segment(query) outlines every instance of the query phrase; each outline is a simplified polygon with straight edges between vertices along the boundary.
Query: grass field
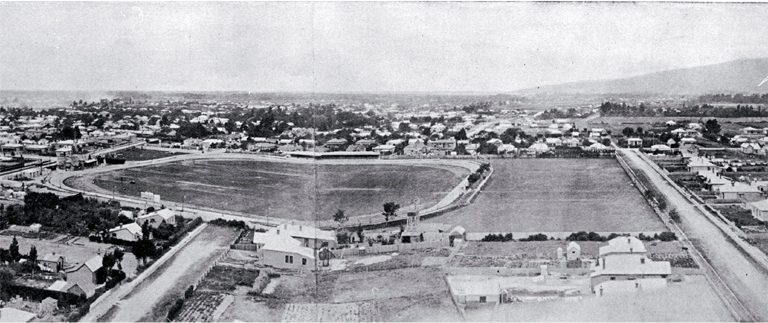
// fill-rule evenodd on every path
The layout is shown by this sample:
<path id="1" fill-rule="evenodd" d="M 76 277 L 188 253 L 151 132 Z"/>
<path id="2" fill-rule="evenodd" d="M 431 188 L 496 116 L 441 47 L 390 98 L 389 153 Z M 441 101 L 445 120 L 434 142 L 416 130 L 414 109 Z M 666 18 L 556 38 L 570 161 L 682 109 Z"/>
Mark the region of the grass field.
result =
<path id="1" fill-rule="evenodd" d="M 494 174 L 474 202 L 470 205 L 429 220 L 429 222 L 441 222 L 464 226 L 468 231 L 483 232 L 569 232 L 584 231 L 607 232 L 638 231 L 664 231 L 664 224 L 658 219 L 616 161 L 612 159 L 502 159 L 493 161 Z"/>
<path id="2" fill-rule="evenodd" d="M 66 184 L 81 188 L 94 184 L 104 191 L 115 191 L 119 194 L 137 197 L 144 191 L 160 194 L 163 200 L 267 216 L 303 220 L 328 220 L 340 208 L 349 216 L 380 213 L 384 203 L 393 201 L 404 206 L 410 205 L 415 197 L 420 197 L 420 206 L 429 207 L 441 199 L 469 173 L 461 167 L 441 168 L 423 166 L 387 165 L 340 165 L 298 164 L 258 161 L 190 161 L 165 164 L 157 166 L 130 169 L 78 179 L 69 179 Z"/>

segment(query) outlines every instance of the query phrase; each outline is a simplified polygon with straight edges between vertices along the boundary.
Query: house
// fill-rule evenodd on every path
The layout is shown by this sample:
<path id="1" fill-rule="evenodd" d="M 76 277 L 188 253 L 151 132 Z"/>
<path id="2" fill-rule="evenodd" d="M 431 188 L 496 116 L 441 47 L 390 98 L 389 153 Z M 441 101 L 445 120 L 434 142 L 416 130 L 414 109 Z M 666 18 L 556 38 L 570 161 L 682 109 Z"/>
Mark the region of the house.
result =
<path id="1" fill-rule="evenodd" d="M 468 308 L 476 308 L 486 306 L 496 306 L 501 303 L 502 291 L 499 281 L 496 277 L 458 275 L 456 276 L 448 276 L 447 279 L 450 290 L 455 302 Z"/>
<path id="2" fill-rule="evenodd" d="M 150 227 L 156 228 L 160 226 L 160 224 L 164 223 L 172 225 L 176 224 L 175 212 L 170 209 L 162 209 L 157 211 L 146 214 L 138 217 L 136 221 L 139 226 L 143 226 L 145 222 L 149 222 Z"/>
<path id="3" fill-rule="evenodd" d="M 758 153 L 761 149 L 760 145 L 756 143 L 744 143 L 740 146 L 743 153 L 752 155 L 753 154 L 758 154 Z"/>
<path id="4" fill-rule="evenodd" d="M 420 140 L 418 140 L 413 143 L 411 143 L 403 149 L 403 153 L 406 155 L 418 155 L 423 154 L 427 152 L 427 146 Z"/>
<path id="5" fill-rule="evenodd" d="M 543 143 L 536 143 L 527 148 L 529 151 L 538 152 L 546 152 L 550 150 L 550 147 Z"/>
<path id="6" fill-rule="evenodd" d="M 276 243 L 268 243 L 260 249 L 260 260 L 265 264 L 276 268 L 291 269 L 307 269 L 311 270 L 315 268 L 315 257 L 313 249 L 289 243 L 288 244 Z"/>
<path id="7" fill-rule="evenodd" d="M 457 146 L 457 142 L 455 138 L 447 138 L 449 139 L 430 140 L 427 144 L 427 150 L 432 153 L 439 155 L 446 155 L 455 150 Z"/>
<path id="8" fill-rule="evenodd" d="M 374 147 L 372 150 L 382 155 L 388 155 L 393 153 L 395 149 L 395 146 L 389 145 L 381 145 Z"/>
<path id="9" fill-rule="evenodd" d="M 654 145 L 649 148 L 653 151 L 660 151 L 664 152 L 665 151 L 670 151 L 672 150 L 669 146 L 660 144 L 656 144 L 658 145 Z"/>
<path id="10" fill-rule="evenodd" d="M 97 282 L 96 273 L 102 266 L 102 256 L 97 255 L 84 263 L 66 272 L 66 279 L 68 287 L 76 284 L 88 297 L 93 295 L 98 285 Z"/>
<path id="11" fill-rule="evenodd" d="M 613 289 L 612 283 L 617 282 L 640 288 L 640 281 L 649 280 L 651 282 L 643 282 L 643 286 L 666 286 L 666 279 L 671 273 L 671 266 L 669 261 L 654 261 L 648 258 L 647 251 L 641 240 L 634 237 L 621 236 L 610 240 L 607 246 L 599 247 L 599 256 L 593 268 L 590 278 L 592 291 L 601 295 L 605 288 Z"/>
<path id="12" fill-rule="evenodd" d="M 746 184 L 742 183 L 738 183 L 740 185 L 735 185 L 738 184 L 732 181 L 731 185 L 721 185 L 714 190 L 718 199 L 739 199 L 747 202 L 751 202 L 758 201 L 764 199 L 763 192 L 756 186 Z"/>
<path id="13" fill-rule="evenodd" d="M 742 129 L 741 130 L 742 134 L 745 135 L 758 135 L 762 136 L 763 134 L 763 133 L 762 129 L 758 129 L 751 127 L 746 127 Z"/>
<path id="14" fill-rule="evenodd" d="M 593 143 L 593 144 L 585 148 L 584 150 L 605 150 L 610 148 L 600 143 Z"/>
<path id="15" fill-rule="evenodd" d="M 690 145 L 696 143 L 696 139 L 692 138 L 683 138 L 680 140 L 680 144 L 683 145 Z"/>
<path id="16" fill-rule="evenodd" d="M 111 229 L 108 232 L 110 237 L 116 239 L 127 241 L 136 241 L 142 239 L 142 230 L 141 226 L 134 222 L 134 223 L 125 224 Z"/>
<path id="17" fill-rule="evenodd" d="M 303 247 L 309 247 L 315 249 L 320 249 L 325 243 L 329 247 L 336 247 L 336 239 L 335 232 L 318 229 L 307 225 L 283 224 L 269 230 L 268 233 L 279 235 L 287 235 L 299 241 Z"/>
<path id="18" fill-rule="evenodd" d="M 325 143 L 325 147 L 332 151 L 337 151 L 342 149 L 348 142 L 346 139 L 331 139 Z"/>
<path id="19" fill-rule="evenodd" d="M 756 219 L 762 221 L 768 221 L 768 199 L 754 202 L 748 204 L 752 213 L 752 216 Z"/>
<path id="20" fill-rule="evenodd" d="M 716 171 L 719 167 L 713 164 L 706 159 L 701 157 L 694 157 L 690 159 L 690 160 L 687 166 L 689 172 L 694 172 L 698 173 L 700 171 Z"/>
<path id="21" fill-rule="evenodd" d="M 677 123 L 675 121 L 671 120 L 664 123 L 668 126 L 675 126 Z"/>
<path id="22" fill-rule="evenodd" d="M 65 259 L 61 254 L 52 253 L 46 254 L 38 258 L 38 266 L 41 270 L 51 272 L 57 272 L 61 271 L 65 268 L 66 262 L 65 264 Z"/>
<path id="23" fill-rule="evenodd" d="M 629 138 L 628 137 L 627 142 L 628 147 L 633 148 L 642 147 L 643 140 L 640 138 Z"/>
<path id="24" fill-rule="evenodd" d="M 562 145 L 562 141 L 558 138 L 545 138 L 545 142 L 547 146 L 551 147 L 560 146 Z"/>

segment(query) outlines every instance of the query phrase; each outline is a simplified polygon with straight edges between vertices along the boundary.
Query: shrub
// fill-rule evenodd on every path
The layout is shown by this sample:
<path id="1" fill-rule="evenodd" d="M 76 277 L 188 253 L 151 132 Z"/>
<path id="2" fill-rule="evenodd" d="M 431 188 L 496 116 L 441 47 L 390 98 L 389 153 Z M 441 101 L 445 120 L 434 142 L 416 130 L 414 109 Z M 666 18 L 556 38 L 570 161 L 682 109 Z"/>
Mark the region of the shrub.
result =
<path id="1" fill-rule="evenodd" d="M 194 286 L 190 285 L 188 289 L 185 292 L 184 297 L 185 299 L 189 299 L 193 296 L 194 292 Z"/>
<path id="2" fill-rule="evenodd" d="M 548 237 L 544 234 L 540 233 L 535 235 L 530 235 L 529 237 L 518 240 L 520 241 L 547 241 L 548 239 Z"/>
<path id="3" fill-rule="evenodd" d="M 669 211 L 669 216 L 671 220 L 677 223 L 681 223 L 681 219 L 678 212 L 674 209 L 673 209 Z"/>
<path id="4" fill-rule="evenodd" d="M 171 307 L 169 310 L 167 320 L 169 321 L 173 321 L 179 313 L 181 310 L 184 304 L 184 299 L 180 298 L 176 300 L 176 301 Z"/>
<path id="5" fill-rule="evenodd" d="M 489 234 L 484 237 L 480 241 L 487 242 L 494 242 L 496 241 L 501 242 L 514 241 L 512 233 L 509 233 L 505 234 Z"/>

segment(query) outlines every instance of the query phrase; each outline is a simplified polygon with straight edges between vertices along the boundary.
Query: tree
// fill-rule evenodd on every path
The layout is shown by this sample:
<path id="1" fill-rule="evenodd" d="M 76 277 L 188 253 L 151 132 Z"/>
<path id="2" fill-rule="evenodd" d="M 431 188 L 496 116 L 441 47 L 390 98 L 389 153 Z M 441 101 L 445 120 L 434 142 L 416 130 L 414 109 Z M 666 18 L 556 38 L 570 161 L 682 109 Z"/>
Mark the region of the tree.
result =
<path id="1" fill-rule="evenodd" d="M 720 132 L 721 131 L 721 127 L 718 123 L 716 119 L 711 119 L 707 121 L 706 122 L 705 127 L 706 127 L 705 131 L 708 133 L 716 134 Z"/>
<path id="2" fill-rule="evenodd" d="M 10 254 L 13 260 L 14 261 L 18 261 L 19 258 L 20 260 L 19 247 L 18 242 L 15 236 L 14 236 L 11 244 L 9 248 Z"/>
<path id="3" fill-rule="evenodd" d="M 396 202 L 388 202 L 383 205 L 384 210 L 381 214 L 385 216 L 385 221 L 388 222 L 390 217 L 396 217 L 397 215 L 397 211 L 400 207 L 400 205 L 395 203 Z"/>
<path id="4" fill-rule="evenodd" d="M 626 127 L 622 130 L 622 134 L 627 137 L 631 137 L 634 133 L 634 130 L 630 127 Z"/>
<path id="5" fill-rule="evenodd" d="M 117 264 L 119 270 L 122 270 L 121 262 L 122 262 L 125 252 L 120 248 L 116 248 L 113 253 L 114 258 Z"/>
<path id="6" fill-rule="evenodd" d="M 136 241 L 132 249 L 132 251 L 137 260 L 141 259 L 144 265 L 146 266 L 146 258 L 151 257 L 155 255 L 156 248 L 154 244 L 151 240 L 147 239 L 141 239 Z"/>
<path id="7" fill-rule="evenodd" d="M 34 274 L 34 270 L 37 266 L 37 262 L 38 256 L 36 248 L 34 245 L 32 245 L 28 254 L 28 262 L 33 270 Z"/>
<path id="8" fill-rule="evenodd" d="M 468 138 L 466 132 L 466 130 L 462 128 L 455 136 L 455 139 L 458 140 L 467 140 Z"/>
<path id="9" fill-rule="evenodd" d="M 342 227 L 344 223 L 348 221 L 349 220 L 347 216 L 345 214 L 344 210 L 339 209 L 333 216 L 333 220 L 339 223 L 339 227 Z"/>
<path id="10" fill-rule="evenodd" d="M 641 127 L 637 127 L 635 132 L 642 136 L 643 132 L 644 134 L 644 129 Z"/>
<path id="11" fill-rule="evenodd" d="M 16 272 L 9 268 L 0 268 L 0 298 L 8 300 L 7 293 L 7 287 L 12 284 L 16 276 Z"/>

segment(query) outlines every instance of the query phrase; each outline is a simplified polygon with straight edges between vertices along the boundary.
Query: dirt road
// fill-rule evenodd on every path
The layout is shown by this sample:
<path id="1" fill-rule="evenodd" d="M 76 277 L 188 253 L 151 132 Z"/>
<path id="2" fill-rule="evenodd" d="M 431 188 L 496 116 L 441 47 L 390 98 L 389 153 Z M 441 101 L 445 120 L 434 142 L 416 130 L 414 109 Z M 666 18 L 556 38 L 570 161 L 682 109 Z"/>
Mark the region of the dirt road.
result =
<path id="1" fill-rule="evenodd" d="M 195 283 L 215 260 L 224 252 L 237 234 L 232 228 L 225 228 L 213 226 L 208 226 L 201 233 L 145 280 L 138 285 L 133 291 L 124 297 L 97 321 L 126 322 L 151 321 L 163 321 L 169 305 L 191 285 Z"/>
<path id="2" fill-rule="evenodd" d="M 681 227 L 686 233 L 691 241 L 715 269 L 724 281 L 730 288 L 741 303 L 749 310 L 757 321 L 768 321 L 768 298 L 766 294 L 768 290 L 768 273 L 759 265 L 743 254 L 721 230 L 701 213 L 645 161 L 633 151 L 626 150 L 626 155 L 629 162 L 644 172 L 649 180 L 667 197 L 670 206 L 678 210 L 682 220 Z"/>

